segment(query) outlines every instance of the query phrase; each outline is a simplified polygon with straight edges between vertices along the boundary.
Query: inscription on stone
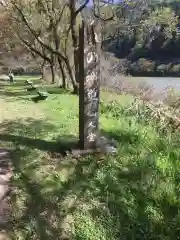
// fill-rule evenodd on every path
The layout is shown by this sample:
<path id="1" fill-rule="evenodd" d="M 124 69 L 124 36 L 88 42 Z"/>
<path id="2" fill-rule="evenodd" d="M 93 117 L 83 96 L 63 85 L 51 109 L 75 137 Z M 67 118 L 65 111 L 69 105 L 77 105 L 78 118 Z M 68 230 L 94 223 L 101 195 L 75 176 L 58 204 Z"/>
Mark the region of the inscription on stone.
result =
<path id="1" fill-rule="evenodd" d="M 94 20 L 87 20 L 86 15 L 81 12 L 83 20 L 79 30 L 79 132 L 80 148 L 88 152 L 100 151 L 104 153 L 117 153 L 116 148 L 113 143 L 104 137 L 100 137 L 99 130 L 99 112 L 100 78 L 100 63 L 101 41 L 101 20 L 103 20 L 100 16 L 100 9 L 99 0 L 93 0 L 94 7 L 93 16 Z M 98 10 L 96 14 L 96 10 Z"/>
<path id="2" fill-rule="evenodd" d="M 99 110 L 99 96 L 100 74 L 99 57 L 97 51 L 97 43 L 95 39 L 95 33 L 93 33 L 93 28 L 91 24 L 85 23 L 83 21 L 83 25 L 80 32 L 80 40 L 81 39 L 79 47 L 81 52 L 83 51 L 84 55 L 83 60 L 81 58 L 79 67 L 80 75 L 80 102 L 79 100 L 80 106 L 80 134 L 81 132 L 80 139 L 80 144 L 83 149 L 92 149 L 96 148 L 97 140 L 99 136 L 98 132 Z M 82 43 L 84 44 L 84 48 L 82 50 Z M 90 29 L 89 31 L 85 31 L 85 29 Z M 84 34 L 88 32 L 92 34 Z M 85 36 L 81 36 L 82 34 Z"/>

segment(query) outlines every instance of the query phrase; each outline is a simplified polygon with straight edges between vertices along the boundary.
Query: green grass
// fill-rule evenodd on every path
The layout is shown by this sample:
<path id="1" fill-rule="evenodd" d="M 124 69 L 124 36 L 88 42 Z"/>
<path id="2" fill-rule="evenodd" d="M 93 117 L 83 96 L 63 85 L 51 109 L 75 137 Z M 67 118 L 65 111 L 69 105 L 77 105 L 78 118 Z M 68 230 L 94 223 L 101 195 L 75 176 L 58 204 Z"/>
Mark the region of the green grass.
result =
<path id="1" fill-rule="evenodd" d="M 124 111 L 129 103 L 133 100 L 130 96 L 121 96 L 104 92 L 101 95 L 102 102 L 101 107 L 100 125 L 103 134 L 118 141 L 118 154 L 114 156 L 108 156 L 101 161 L 98 155 L 88 156 L 84 158 L 76 159 L 69 156 L 64 158 L 61 150 L 72 146 L 78 140 L 78 98 L 70 93 L 61 92 L 57 94 L 56 89 L 45 102 L 33 103 L 31 99 L 34 94 L 28 95 L 20 79 L 16 86 L 5 86 L 1 85 L 0 100 L 1 115 L 0 120 L 0 146 L 11 149 L 14 174 L 12 180 L 13 192 L 11 200 L 12 214 L 11 219 L 12 239 L 43 239 L 102 240 L 145 240 L 171 240 L 180 239 L 180 176 L 179 172 L 180 166 L 180 134 L 171 132 L 161 133 L 153 123 L 137 117 L 132 113 Z M 107 100 L 117 100 L 119 104 L 108 104 Z"/>

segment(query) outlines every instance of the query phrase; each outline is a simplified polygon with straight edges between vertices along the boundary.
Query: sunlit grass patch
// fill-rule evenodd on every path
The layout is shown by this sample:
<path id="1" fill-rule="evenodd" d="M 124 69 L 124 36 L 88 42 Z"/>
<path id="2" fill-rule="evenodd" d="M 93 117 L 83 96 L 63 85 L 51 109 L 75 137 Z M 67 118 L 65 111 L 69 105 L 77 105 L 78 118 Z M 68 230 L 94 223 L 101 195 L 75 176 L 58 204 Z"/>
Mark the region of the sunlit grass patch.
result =
<path id="1" fill-rule="evenodd" d="M 104 240 L 149 239 L 153 240 L 176 239 L 180 236 L 180 179 L 179 174 L 180 164 L 179 133 L 161 132 L 148 115 L 145 121 L 127 109 L 132 100 L 131 96 L 119 95 L 111 93 L 110 99 L 103 91 L 100 107 L 100 121 L 101 133 L 109 138 L 115 139 L 118 147 L 118 154 L 113 156 L 109 155 L 102 159 L 98 154 L 77 159 L 70 156 L 63 157 L 62 150 L 71 146 L 72 142 L 77 142 L 78 136 L 78 97 L 61 91 L 51 93 L 47 100 L 36 103 L 32 102 L 31 95 L 16 96 L 0 95 L 1 124 L 0 129 L 0 146 L 11 149 L 14 174 L 12 179 L 13 193 L 11 201 L 13 230 L 12 231 L 12 239 L 60 239 L 64 238 L 72 240 Z M 25 93 L 24 85 L 16 87 L 3 87 L 5 93 L 18 91 L 23 94 Z"/>

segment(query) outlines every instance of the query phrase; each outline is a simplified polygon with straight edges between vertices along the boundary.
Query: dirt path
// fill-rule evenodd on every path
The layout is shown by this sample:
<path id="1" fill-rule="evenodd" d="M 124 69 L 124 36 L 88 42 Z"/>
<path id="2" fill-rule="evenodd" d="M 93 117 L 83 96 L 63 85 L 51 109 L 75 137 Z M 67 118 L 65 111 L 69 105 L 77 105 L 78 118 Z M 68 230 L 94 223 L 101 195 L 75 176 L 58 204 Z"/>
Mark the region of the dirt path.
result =
<path id="1" fill-rule="evenodd" d="M 10 198 L 10 179 L 13 173 L 12 170 L 10 152 L 8 149 L 3 149 L 0 140 L 0 240 L 8 240 L 12 239 L 8 236 L 7 228 L 8 222 L 9 224 L 10 210 L 9 200 Z M 9 121 L 11 121 L 26 120 L 30 118 L 37 119 L 41 119 L 45 118 L 45 115 L 38 106 L 33 103 L 29 102 L 28 103 L 21 101 L 16 101 L 16 100 L 12 98 L 12 99 L 6 97 L 0 96 L 0 133 L 3 133 L 4 129 L 4 124 L 5 124 Z"/>
<path id="2" fill-rule="evenodd" d="M 4 149 L 0 149 L 0 240 L 10 239 L 8 236 L 8 234 L 5 230 L 7 226 L 10 208 L 9 210 L 9 199 L 10 189 L 9 182 L 12 175 L 12 170 L 10 158 L 10 153 L 8 150 Z"/>

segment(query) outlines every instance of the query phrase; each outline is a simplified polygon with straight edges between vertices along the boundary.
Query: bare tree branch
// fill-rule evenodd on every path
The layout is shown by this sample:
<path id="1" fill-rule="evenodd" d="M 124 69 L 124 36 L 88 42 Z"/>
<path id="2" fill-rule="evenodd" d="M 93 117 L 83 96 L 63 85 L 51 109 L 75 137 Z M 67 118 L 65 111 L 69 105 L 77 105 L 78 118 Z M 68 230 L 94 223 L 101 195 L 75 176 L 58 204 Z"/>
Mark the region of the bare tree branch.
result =
<path id="1" fill-rule="evenodd" d="M 14 8 L 17 10 L 20 15 L 23 22 L 25 23 L 28 28 L 30 32 L 36 39 L 40 44 L 41 45 L 51 52 L 51 53 L 55 53 L 54 54 L 59 56 L 63 61 L 66 61 L 67 60 L 66 57 L 63 56 L 59 51 L 55 50 L 51 47 L 43 42 L 40 38 L 39 34 L 36 33 L 30 26 L 30 25 L 27 20 L 22 11 L 17 5 L 18 4 L 14 4 Z"/>
<path id="2" fill-rule="evenodd" d="M 83 4 L 79 7 L 80 8 L 76 10 L 75 14 L 76 16 L 86 7 L 90 0 L 85 0 L 84 4 Z"/>

